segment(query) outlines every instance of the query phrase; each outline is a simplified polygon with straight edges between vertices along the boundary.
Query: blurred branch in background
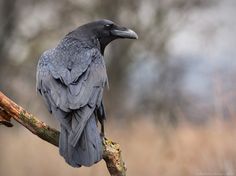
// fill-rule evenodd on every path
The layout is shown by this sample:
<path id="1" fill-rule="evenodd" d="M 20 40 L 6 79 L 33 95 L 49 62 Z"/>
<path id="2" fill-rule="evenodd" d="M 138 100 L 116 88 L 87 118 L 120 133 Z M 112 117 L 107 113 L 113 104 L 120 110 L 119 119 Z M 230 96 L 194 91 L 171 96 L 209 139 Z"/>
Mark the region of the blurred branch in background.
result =
<path id="1" fill-rule="evenodd" d="M 0 93 L 0 124 L 3 124 L 8 127 L 12 127 L 12 124 L 10 122 L 11 117 L 19 123 L 21 124 L 34 134 L 41 138 L 42 139 L 56 146 L 60 145 L 59 144 L 59 132 L 55 129 L 54 129 L 47 125 L 43 122 L 39 120 L 31 114 L 29 113 L 21 107 L 19 106 L 7 97 L 1 92 Z M 103 157 L 106 162 L 106 164 L 111 176 L 125 176 L 126 174 L 126 168 L 124 163 L 121 157 L 121 150 L 119 144 L 116 143 L 109 140 L 105 138 L 103 141 L 104 149 L 104 153 Z"/>

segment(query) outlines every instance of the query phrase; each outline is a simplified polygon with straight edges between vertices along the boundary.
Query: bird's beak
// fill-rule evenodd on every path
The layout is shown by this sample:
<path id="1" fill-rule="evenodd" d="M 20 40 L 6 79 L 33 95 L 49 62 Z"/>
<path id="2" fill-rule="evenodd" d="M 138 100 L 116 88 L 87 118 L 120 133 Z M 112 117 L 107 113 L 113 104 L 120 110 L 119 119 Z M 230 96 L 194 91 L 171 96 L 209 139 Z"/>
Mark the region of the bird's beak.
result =
<path id="1" fill-rule="evenodd" d="M 111 32 L 113 36 L 115 36 L 119 38 L 135 39 L 138 39 L 138 36 L 133 30 L 122 27 L 122 28 L 113 29 Z"/>

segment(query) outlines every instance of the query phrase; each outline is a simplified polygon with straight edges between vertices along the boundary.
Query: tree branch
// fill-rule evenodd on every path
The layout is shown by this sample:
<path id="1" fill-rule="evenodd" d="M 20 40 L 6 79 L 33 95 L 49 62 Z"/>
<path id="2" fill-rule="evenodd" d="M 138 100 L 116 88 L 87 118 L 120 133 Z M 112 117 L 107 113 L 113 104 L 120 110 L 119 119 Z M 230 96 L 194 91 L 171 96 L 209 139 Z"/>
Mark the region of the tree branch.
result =
<path id="1" fill-rule="evenodd" d="M 12 127 L 13 126 L 10 121 L 11 119 L 12 118 L 25 127 L 34 134 L 41 138 L 42 139 L 56 146 L 58 146 L 59 140 L 59 131 L 47 125 L 43 122 L 39 120 L 34 116 L 30 113 L 25 110 L 7 97 L 0 91 L 0 124 L 3 124 L 8 127 Z M 126 174 L 126 168 L 121 156 L 121 150 L 119 144 L 115 143 L 105 138 L 103 139 L 104 151 L 103 158 L 105 161 L 109 172 L 111 176 L 125 176 Z"/>

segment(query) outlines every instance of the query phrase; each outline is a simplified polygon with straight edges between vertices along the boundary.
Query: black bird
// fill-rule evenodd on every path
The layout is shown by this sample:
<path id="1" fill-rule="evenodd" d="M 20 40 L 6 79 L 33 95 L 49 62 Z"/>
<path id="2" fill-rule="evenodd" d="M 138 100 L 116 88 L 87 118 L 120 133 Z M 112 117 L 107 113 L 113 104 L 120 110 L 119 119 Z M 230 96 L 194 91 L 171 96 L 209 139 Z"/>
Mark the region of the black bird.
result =
<path id="1" fill-rule="evenodd" d="M 101 160 L 103 152 L 102 141 L 97 125 L 97 119 L 101 124 L 101 134 L 104 135 L 104 125 L 105 113 L 102 101 L 103 91 L 108 81 L 105 64 L 103 58 L 105 48 L 111 41 L 120 38 L 138 39 L 137 34 L 133 31 L 124 27 L 119 26 L 113 22 L 108 20 L 98 20 L 79 27 L 65 36 L 55 48 L 45 51 L 40 57 L 37 68 L 37 90 L 43 97 L 47 105 L 49 111 L 59 120 L 61 129 L 59 144 L 59 149 L 60 153 L 64 158 L 67 163 L 74 167 L 89 166 Z"/>

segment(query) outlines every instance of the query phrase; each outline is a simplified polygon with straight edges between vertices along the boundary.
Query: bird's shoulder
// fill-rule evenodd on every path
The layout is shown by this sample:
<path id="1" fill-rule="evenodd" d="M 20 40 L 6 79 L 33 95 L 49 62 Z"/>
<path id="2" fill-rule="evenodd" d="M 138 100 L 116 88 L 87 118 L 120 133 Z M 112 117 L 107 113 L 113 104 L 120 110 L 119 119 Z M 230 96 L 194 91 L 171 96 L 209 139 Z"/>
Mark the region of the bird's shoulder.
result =
<path id="1" fill-rule="evenodd" d="M 82 40 L 74 38 L 64 38 L 55 49 L 55 51 L 54 55 L 55 55 L 57 59 L 56 60 L 57 62 L 64 63 L 63 66 L 68 67 L 68 69 L 73 69 L 70 67 L 76 67 L 79 65 L 85 65 L 89 62 L 93 60 L 99 60 L 103 57 L 98 47 L 95 43 L 94 40 Z"/>
<path id="2" fill-rule="evenodd" d="M 49 90 L 50 93 L 43 94 L 47 99 L 50 108 L 53 104 L 66 112 L 70 109 L 77 109 L 88 104 L 92 105 L 99 104 L 102 96 L 103 88 L 107 82 L 107 78 L 105 65 L 102 54 L 100 52 L 96 47 L 87 47 L 75 46 L 75 43 L 71 44 L 72 43 L 55 48 L 45 51 L 41 56 L 39 60 L 38 69 L 37 89 L 41 92 Z"/>
<path id="3" fill-rule="evenodd" d="M 73 82 L 79 78 L 81 74 L 87 71 L 92 64 L 94 68 L 101 69 L 105 69 L 105 64 L 102 55 L 100 51 L 97 47 L 93 47 L 92 45 L 85 41 L 81 41 L 77 39 L 66 39 L 62 40 L 56 48 L 50 49 L 44 52 L 41 56 L 39 60 L 38 67 L 38 72 L 44 75 L 49 71 L 55 79 L 59 79 L 67 85 Z"/>
<path id="4" fill-rule="evenodd" d="M 51 62 L 51 58 L 54 52 L 53 50 L 55 49 L 50 49 L 45 51 L 44 51 L 39 58 L 37 66 L 37 77 L 40 73 L 42 77 L 43 75 L 41 74 L 47 74 L 47 73 L 50 69 Z"/>

